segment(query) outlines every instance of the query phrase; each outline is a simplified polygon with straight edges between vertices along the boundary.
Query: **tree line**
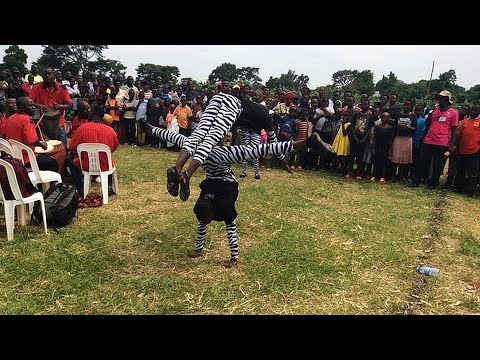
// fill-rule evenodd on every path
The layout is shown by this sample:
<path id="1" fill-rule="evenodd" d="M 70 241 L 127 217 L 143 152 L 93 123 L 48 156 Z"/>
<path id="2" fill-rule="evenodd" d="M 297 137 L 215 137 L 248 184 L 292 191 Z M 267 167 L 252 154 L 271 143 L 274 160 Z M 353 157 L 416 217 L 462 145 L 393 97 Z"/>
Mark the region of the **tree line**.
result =
<path id="1" fill-rule="evenodd" d="M 355 95 L 366 94 L 372 96 L 377 92 L 381 94 L 397 94 L 400 100 L 409 99 L 426 102 L 428 101 L 427 95 L 438 93 L 444 89 L 448 89 L 452 94 L 457 105 L 469 105 L 480 102 L 480 83 L 467 90 L 457 84 L 455 70 L 451 69 L 431 81 L 422 79 L 416 82 L 407 84 L 401 80 L 392 72 L 383 76 L 378 82 L 374 83 L 374 73 L 368 69 L 362 71 L 346 69 L 332 73 L 332 84 L 326 84 L 327 92 L 331 94 L 337 89 L 341 91 L 350 90 Z M 59 70 L 63 73 L 70 71 L 73 75 L 93 73 L 100 77 L 108 76 L 112 78 L 125 77 L 126 68 L 120 61 L 112 59 L 106 59 L 103 53 L 108 49 L 108 45 L 42 45 L 43 49 L 40 56 L 34 63 L 41 68 L 51 67 Z M 238 68 L 235 64 L 223 63 L 212 70 L 206 81 L 191 79 L 196 87 L 211 86 L 217 81 L 226 80 L 250 85 L 254 90 L 265 86 L 271 89 L 281 88 L 297 92 L 309 82 L 309 76 L 290 70 L 278 77 L 270 77 L 264 84 L 259 75 L 259 68 L 253 67 L 244 67 Z M 164 83 L 168 83 L 174 86 L 180 83 L 185 83 L 188 78 L 180 78 L 180 71 L 177 66 L 140 63 L 136 69 L 137 80 L 154 79 L 159 75 Z M 5 52 L 0 69 L 10 69 L 17 66 L 22 73 L 29 72 L 25 67 L 28 57 L 23 49 L 16 45 L 11 45 Z"/>

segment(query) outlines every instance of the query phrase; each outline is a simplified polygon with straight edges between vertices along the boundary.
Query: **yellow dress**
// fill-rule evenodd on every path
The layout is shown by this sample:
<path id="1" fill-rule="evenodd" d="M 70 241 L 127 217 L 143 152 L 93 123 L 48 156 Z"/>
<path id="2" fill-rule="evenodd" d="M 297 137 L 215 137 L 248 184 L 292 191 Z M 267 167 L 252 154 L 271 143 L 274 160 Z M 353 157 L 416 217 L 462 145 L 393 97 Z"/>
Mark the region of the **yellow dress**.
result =
<path id="1" fill-rule="evenodd" d="M 350 143 L 348 135 L 344 137 L 342 130 L 342 126 L 340 126 L 333 143 L 333 147 L 338 157 L 339 156 L 346 156 L 350 155 Z M 345 130 L 346 129 L 351 125 L 350 123 L 346 123 L 344 126 Z"/>

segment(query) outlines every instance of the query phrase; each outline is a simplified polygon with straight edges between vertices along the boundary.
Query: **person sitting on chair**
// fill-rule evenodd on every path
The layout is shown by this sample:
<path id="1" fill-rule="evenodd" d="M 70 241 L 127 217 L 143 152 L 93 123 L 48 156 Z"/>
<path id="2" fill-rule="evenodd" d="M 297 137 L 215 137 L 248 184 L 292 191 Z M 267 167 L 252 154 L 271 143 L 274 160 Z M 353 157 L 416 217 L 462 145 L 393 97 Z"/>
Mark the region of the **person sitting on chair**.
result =
<path id="1" fill-rule="evenodd" d="M 11 115 L 5 123 L 4 132 L 5 139 L 9 140 L 12 139 L 20 142 L 28 146 L 34 150 L 36 146 L 39 146 L 46 150 L 48 146 L 46 141 L 42 141 L 38 138 L 36 128 L 31 116 L 35 113 L 35 107 L 33 101 L 28 97 L 21 97 L 16 100 L 17 108 L 17 113 Z M 47 154 L 36 154 L 36 158 L 38 166 L 40 170 L 48 170 L 58 172 L 59 164 L 57 160 Z M 30 161 L 27 154 L 23 151 L 23 161 L 26 167 L 29 167 Z"/>
<path id="2" fill-rule="evenodd" d="M 98 143 L 107 145 L 110 149 L 112 153 L 116 150 L 119 144 L 118 136 L 117 135 L 111 126 L 106 125 L 103 121 L 105 111 L 103 106 L 95 103 L 91 105 L 91 111 L 89 117 L 91 121 L 83 124 L 76 130 L 71 139 L 69 145 L 69 151 L 76 153 L 77 145 L 84 143 Z M 80 165 L 80 159 L 74 155 L 66 160 L 69 167 L 80 197 L 84 197 L 83 190 L 83 178 Z M 100 166 L 102 170 L 108 170 L 108 165 L 107 158 L 105 153 L 100 153 Z M 82 156 L 82 165 L 84 169 L 88 169 L 88 158 L 85 153 L 85 157 Z M 110 174 L 108 181 L 109 183 L 109 192 L 112 192 L 112 179 Z"/>

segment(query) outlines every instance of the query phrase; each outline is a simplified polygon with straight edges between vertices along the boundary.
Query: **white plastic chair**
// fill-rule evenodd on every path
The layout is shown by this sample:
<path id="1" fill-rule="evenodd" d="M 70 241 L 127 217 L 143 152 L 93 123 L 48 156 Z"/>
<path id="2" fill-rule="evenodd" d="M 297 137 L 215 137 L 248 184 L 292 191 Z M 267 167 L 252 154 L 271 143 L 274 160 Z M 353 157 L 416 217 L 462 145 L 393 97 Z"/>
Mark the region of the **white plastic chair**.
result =
<path id="1" fill-rule="evenodd" d="M 9 141 L 2 138 L 0 138 L 0 151 L 4 151 L 5 152 L 13 157 L 15 157 L 13 148 Z"/>
<path id="2" fill-rule="evenodd" d="M 7 240 L 13 240 L 14 236 L 14 217 L 15 208 L 18 204 L 17 213 L 18 221 L 21 226 L 26 226 L 25 209 L 25 204 L 34 204 L 36 200 L 41 202 L 42 214 L 45 234 L 48 234 L 45 207 L 43 195 L 42 193 L 38 192 L 30 196 L 25 198 L 22 196 L 16 175 L 13 166 L 5 160 L 0 159 L 0 166 L 4 167 L 7 175 L 9 184 L 15 200 L 6 200 L 0 182 L 0 199 L 3 203 L 7 233 Z"/>
<path id="3" fill-rule="evenodd" d="M 37 163 L 35 154 L 32 149 L 28 146 L 16 140 L 11 139 L 9 140 L 12 145 L 14 153 L 16 158 L 23 162 L 23 151 L 27 152 L 30 164 L 32 171 L 28 173 L 29 177 L 35 187 L 39 184 L 42 184 L 42 191 L 44 194 L 49 187 L 50 187 L 50 183 L 55 181 L 61 183 L 62 183 L 61 175 L 57 172 L 46 170 L 40 170 Z"/>
<path id="4" fill-rule="evenodd" d="M 107 145 L 98 143 L 82 143 L 77 146 L 77 151 L 83 176 L 84 176 L 84 196 L 89 194 L 91 182 L 91 176 L 100 176 L 102 191 L 102 204 L 108 204 L 108 176 L 112 174 L 113 182 L 113 190 L 118 196 L 118 182 L 117 173 L 115 165 L 112 165 L 112 161 L 111 150 Z M 106 153 L 109 168 L 105 171 L 101 171 L 100 164 L 100 159 L 99 154 L 102 152 Z M 82 156 L 83 151 L 88 154 L 89 166 L 89 170 L 87 171 L 83 169 Z"/>

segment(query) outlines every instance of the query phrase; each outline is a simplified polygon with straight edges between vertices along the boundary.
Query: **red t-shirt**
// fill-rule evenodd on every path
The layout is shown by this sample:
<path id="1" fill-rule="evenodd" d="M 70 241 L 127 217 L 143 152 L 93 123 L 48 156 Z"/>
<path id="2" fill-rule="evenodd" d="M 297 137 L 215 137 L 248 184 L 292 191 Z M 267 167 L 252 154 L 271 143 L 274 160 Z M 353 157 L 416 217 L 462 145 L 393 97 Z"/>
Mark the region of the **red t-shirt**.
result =
<path id="1" fill-rule="evenodd" d="M 480 148 L 479 144 L 480 140 L 480 118 L 472 120 L 463 120 L 460 125 L 458 130 L 459 144 L 458 148 L 459 154 L 464 155 L 469 155 L 478 152 Z"/>
<path id="2" fill-rule="evenodd" d="M 43 82 L 34 85 L 32 89 L 29 97 L 36 103 L 44 105 L 54 109 L 54 102 L 61 105 L 72 104 L 72 101 L 69 94 L 67 90 L 55 82 L 53 87 L 47 88 L 43 87 Z M 65 110 L 61 110 L 60 115 L 59 128 L 63 128 L 65 121 L 64 114 Z"/>
<path id="3" fill-rule="evenodd" d="M 71 125 L 71 129 L 70 133 L 72 137 L 73 135 L 78 128 L 83 124 L 88 122 L 88 119 L 86 118 L 79 118 L 79 117 L 77 114 L 72 121 Z"/>
<path id="4" fill-rule="evenodd" d="M 431 124 L 428 130 L 427 134 L 424 139 L 424 143 L 428 144 L 444 146 L 448 146 L 449 144 L 451 132 L 451 127 L 456 127 L 459 123 L 458 116 L 458 112 L 454 108 L 449 108 L 445 111 L 441 111 L 441 110 L 437 108 L 433 111 Z"/>
<path id="5" fill-rule="evenodd" d="M 76 151 L 77 145 L 84 143 L 100 143 L 109 146 L 112 153 L 116 150 L 119 144 L 118 137 L 113 128 L 103 123 L 87 122 L 78 128 L 74 133 L 69 144 L 69 150 Z M 105 153 L 100 153 L 100 166 L 102 171 L 108 171 L 108 160 Z M 87 154 L 82 154 L 82 164 L 84 169 L 88 171 L 89 167 L 88 157 Z M 80 169 L 80 163 L 78 157 L 73 160 L 73 164 Z"/>
<path id="6" fill-rule="evenodd" d="M 31 120 L 30 116 L 25 114 L 16 113 L 12 115 L 6 120 L 4 130 L 5 138 L 8 140 L 13 139 L 31 147 L 33 151 L 34 148 L 33 143 L 35 143 L 38 139 L 34 123 Z M 27 154 L 23 151 L 23 157 L 24 163 L 29 163 L 29 159 Z"/>

